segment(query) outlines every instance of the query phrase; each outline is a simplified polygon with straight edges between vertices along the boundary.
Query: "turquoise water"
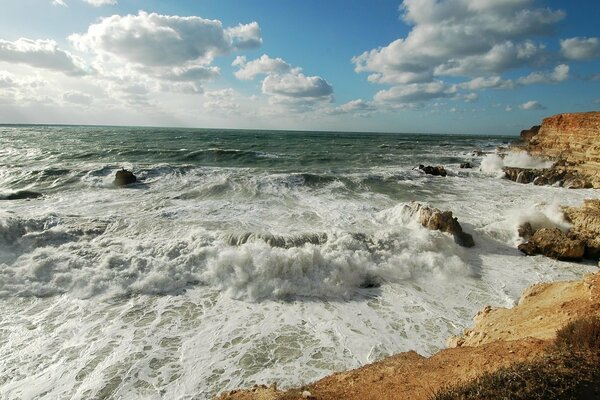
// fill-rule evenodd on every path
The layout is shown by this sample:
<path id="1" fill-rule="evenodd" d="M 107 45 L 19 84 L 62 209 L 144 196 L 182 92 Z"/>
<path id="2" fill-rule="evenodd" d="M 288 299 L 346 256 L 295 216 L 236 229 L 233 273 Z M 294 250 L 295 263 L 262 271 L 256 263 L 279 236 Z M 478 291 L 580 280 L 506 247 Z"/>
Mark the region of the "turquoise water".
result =
<path id="1" fill-rule="evenodd" d="M 277 381 L 281 387 L 301 384 L 339 370 L 357 367 L 392 353 L 413 349 L 428 355 L 443 346 L 446 338 L 470 325 L 473 315 L 485 305 L 510 306 L 527 285 L 542 280 L 574 277 L 590 270 L 590 266 L 556 262 L 540 257 L 524 257 L 515 249 L 517 224 L 526 218 L 544 224 L 561 223 L 557 204 L 577 204 L 592 192 L 515 184 L 501 178 L 501 166 L 511 162 L 522 166 L 541 162 L 516 154 L 502 159 L 493 152 L 511 137 L 447 136 L 398 134 L 59 126 L 0 126 L 0 398 L 17 399 L 96 398 L 203 399 L 233 388 Z M 473 234 L 477 246 L 469 250 L 457 246 L 449 235 L 424 229 L 415 218 L 413 200 L 454 212 L 466 231 Z M 133 171 L 140 181 L 123 189 L 113 186 L 114 174 L 123 167 Z M 426 175 L 416 167 L 420 164 L 443 165 L 449 173 L 445 178 Z M 474 169 L 459 169 L 462 162 L 472 162 Z"/>

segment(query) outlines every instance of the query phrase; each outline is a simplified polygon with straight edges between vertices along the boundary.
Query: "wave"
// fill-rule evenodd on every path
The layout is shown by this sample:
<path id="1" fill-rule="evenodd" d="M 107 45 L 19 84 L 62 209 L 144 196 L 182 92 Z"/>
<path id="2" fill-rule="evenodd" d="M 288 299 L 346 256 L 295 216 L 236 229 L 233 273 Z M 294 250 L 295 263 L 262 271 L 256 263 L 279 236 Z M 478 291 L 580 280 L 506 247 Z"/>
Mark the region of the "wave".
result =
<path id="1" fill-rule="evenodd" d="M 150 230 L 145 224 L 132 226 L 126 220 L 63 220 L 54 216 L 38 220 L 7 219 L 0 226 L 1 244 L 7 256 L 0 260 L 0 296 L 49 296 L 67 293 L 77 297 L 108 296 L 138 293 L 145 294 L 179 294 L 191 285 L 204 285 L 222 290 L 231 297 L 252 300 L 301 297 L 344 299 L 351 298 L 362 288 L 404 280 L 425 279 L 432 275 L 472 274 L 469 268 L 463 261 L 464 251 L 457 247 L 449 236 L 426 230 L 416 224 L 394 224 L 398 219 L 381 216 L 385 224 L 376 232 L 354 233 L 334 230 L 314 233 L 278 235 L 262 233 L 227 233 L 194 228 L 153 226 Z M 394 214 L 407 212 L 401 207 L 387 212 Z"/>

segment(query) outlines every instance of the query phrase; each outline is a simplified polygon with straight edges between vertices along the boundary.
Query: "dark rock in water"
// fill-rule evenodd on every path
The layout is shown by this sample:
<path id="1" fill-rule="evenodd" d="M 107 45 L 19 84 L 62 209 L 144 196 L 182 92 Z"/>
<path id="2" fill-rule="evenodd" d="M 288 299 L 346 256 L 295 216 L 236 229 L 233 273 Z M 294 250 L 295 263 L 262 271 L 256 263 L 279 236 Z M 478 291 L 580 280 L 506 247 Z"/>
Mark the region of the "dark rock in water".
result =
<path id="1" fill-rule="evenodd" d="M 447 173 L 443 166 L 429 166 L 419 165 L 419 169 L 424 171 L 427 175 L 428 174 L 436 176 L 440 176 L 444 177 L 447 176 Z"/>
<path id="2" fill-rule="evenodd" d="M 326 243 L 328 238 L 326 233 L 310 233 L 284 236 L 282 235 L 275 235 L 268 233 L 260 233 L 245 232 L 241 233 L 231 233 L 223 237 L 223 238 L 228 245 L 237 246 L 250 242 L 262 241 L 273 247 L 286 248 L 301 247 L 308 244 L 320 245 Z"/>
<path id="3" fill-rule="evenodd" d="M 137 180 L 136 176 L 130 171 L 123 169 L 119 171 L 117 171 L 117 172 L 113 183 L 117 186 L 125 186 L 136 182 Z"/>
<path id="4" fill-rule="evenodd" d="M 511 167 L 502 168 L 506 178 L 516 182 L 525 184 L 532 183 L 539 186 L 546 185 L 557 185 L 575 189 L 592 187 L 592 182 L 584 176 L 576 172 L 568 171 L 560 167 L 556 167 L 541 169 L 534 169 Z"/>
<path id="5" fill-rule="evenodd" d="M 431 230 L 438 230 L 452 234 L 456 243 L 461 246 L 466 247 L 473 247 L 475 244 L 472 235 L 465 232 L 463 230 L 457 219 L 453 216 L 451 211 L 443 211 L 431 207 L 418 205 L 420 206 L 419 222 L 425 227 Z"/>
<path id="6" fill-rule="evenodd" d="M 518 227 L 518 233 L 519 237 L 521 237 L 527 239 L 531 237 L 534 233 L 533 227 L 532 226 L 529 222 L 525 222 Z"/>
<path id="7" fill-rule="evenodd" d="M 541 127 L 540 125 L 535 125 L 537 126 L 532 126 L 531 128 L 526 130 L 522 130 L 520 134 L 520 141 L 525 144 L 529 142 L 539 131 Z"/>
<path id="8" fill-rule="evenodd" d="M 42 196 L 43 195 L 41 193 L 27 190 L 21 190 L 4 196 L 0 196 L 0 200 L 10 200 L 29 199 L 38 198 Z"/>
<path id="9" fill-rule="evenodd" d="M 461 163 L 460 166 L 461 169 L 469 169 L 473 168 L 472 164 L 469 162 L 465 162 L 467 163 Z"/>
<path id="10" fill-rule="evenodd" d="M 575 239 L 571 239 L 558 228 L 543 228 L 536 231 L 528 242 L 518 246 L 519 250 L 528 255 L 540 254 L 561 260 L 580 260 L 584 256 L 585 250 L 585 245 L 583 241 Z"/>

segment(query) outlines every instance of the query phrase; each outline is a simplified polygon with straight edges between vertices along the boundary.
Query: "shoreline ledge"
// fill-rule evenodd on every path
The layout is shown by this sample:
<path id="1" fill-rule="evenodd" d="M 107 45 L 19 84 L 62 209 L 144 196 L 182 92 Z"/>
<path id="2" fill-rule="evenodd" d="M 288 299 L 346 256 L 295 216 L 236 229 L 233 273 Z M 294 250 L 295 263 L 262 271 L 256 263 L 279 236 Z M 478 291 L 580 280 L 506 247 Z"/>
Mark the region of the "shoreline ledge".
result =
<path id="1" fill-rule="evenodd" d="M 466 383 L 480 376 L 520 362 L 529 362 L 543 357 L 552 345 L 557 331 L 572 321 L 582 318 L 600 317 L 600 272 L 585 275 L 581 280 L 536 284 L 525 290 L 516 306 L 512 308 L 498 308 L 486 307 L 474 317 L 474 328 L 466 329 L 463 335 L 448 338 L 448 348 L 441 350 L 429 357 L 424 357 L 413 351 L 400 353 L 353 370 L 334 373 L 306 386 L 285 391 L 277 389 L 276 385 L 256 385 L 252 388 L 227 392 L 220 395 L 217 400 L 287 400 L 307 398 L 321 400 L 397 399 L 428 400 L 437 392 L 452 384 Z"/>
<path id="2" fill-rule="evenodd" d="M 516 306 L 512 308 L 494 308 L 487 306 L 474 317 L 474 327 L 463 330 L 463 334 L 448 339 L 446 348 L 429 357 L 424 357 L 413 351 L 400 353 L 350 371 L 337 372 L 302 387 L 285 390 L 278 389 L 276 385 L 256 385 L 251 388 L 226 392 L 215 398 L 219 400 L 291 400 L 295 399 L 340 400 L 391 399 L 432 400 L 439 391 L 458 384 L 466 384 L 481 376 L 519 363 L 543 360 L 553 346 L 557 331 L 574 321 L 584 318 L 600 318 L 600 272 L 594 272 L 578 280 L 534 284 L 524 291 Z M 522 132 L 520 142 L 510 146 L 510 150 L 526 151 L 532 155 L 555 161 L 554 165 L 546 170 L 533 170 L 505 171 L 508 178 L 524 183 L 551 184 L 575 188 L 600 188 L 600 111 L 586 113 L 560 114 L 544 119 L 541 125 Z M 600 200 L 585 201 L 581 208 L 564 207 L 563 211 L 575 226 L 572 235 L 586 241 L 590 255 L 596 258 L 600 252 L 600 241 L 596 234 L 600 229 Z"/>

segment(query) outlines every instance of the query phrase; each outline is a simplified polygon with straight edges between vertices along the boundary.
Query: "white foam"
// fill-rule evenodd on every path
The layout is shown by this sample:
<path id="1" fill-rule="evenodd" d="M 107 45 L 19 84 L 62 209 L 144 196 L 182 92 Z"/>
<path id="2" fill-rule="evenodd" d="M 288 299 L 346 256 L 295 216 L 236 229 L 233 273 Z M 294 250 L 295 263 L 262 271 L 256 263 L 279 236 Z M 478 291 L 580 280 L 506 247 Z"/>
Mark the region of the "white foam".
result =
<path id="1" fill-rule="evenodd" d="M 550 168 L 553 164 L 553 162 L 538 157 L 532 156 L 525 152 L 509 152 L 502 157 L 502 156 L 496 153 L 486 155 L 483 159 L 480 167 L 480 171 L 499 176 L 503 176 L 502 168 L 507 167 L 528 168 L 537 169 Z"/>

